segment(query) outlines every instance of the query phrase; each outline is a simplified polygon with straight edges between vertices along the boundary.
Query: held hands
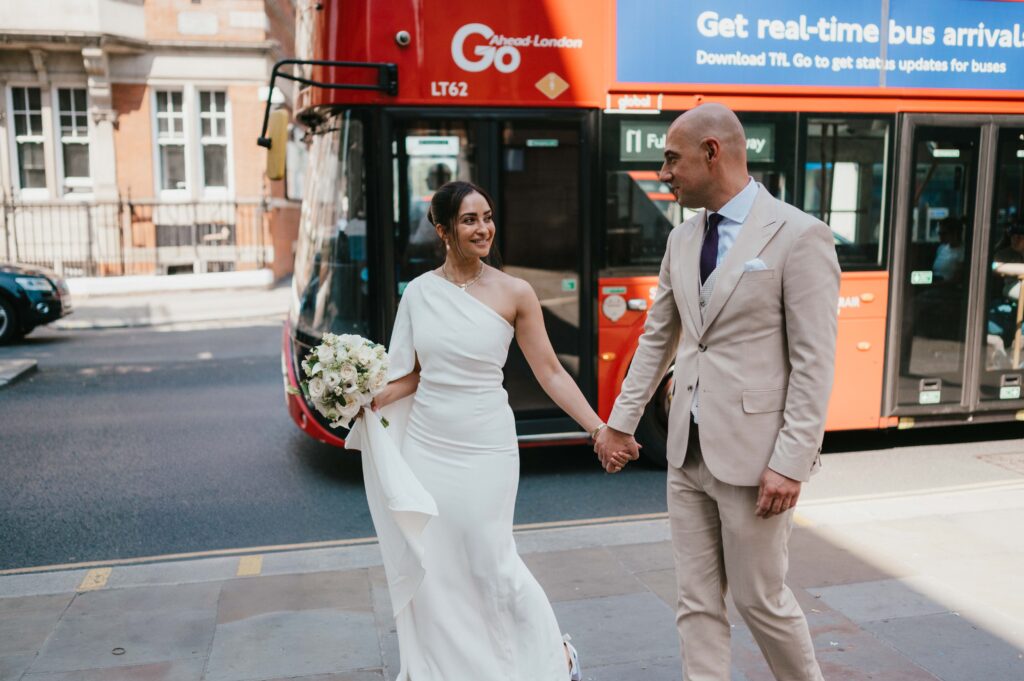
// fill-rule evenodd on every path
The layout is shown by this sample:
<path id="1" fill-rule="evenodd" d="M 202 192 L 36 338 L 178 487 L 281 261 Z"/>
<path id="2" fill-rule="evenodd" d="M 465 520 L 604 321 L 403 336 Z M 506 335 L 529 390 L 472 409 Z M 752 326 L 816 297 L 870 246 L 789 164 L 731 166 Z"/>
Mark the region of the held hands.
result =
<path id="1" fill-rule="evenodd" d="M 610 473 L 615 473 L 619 471 L 630 461 L 636 460 L 639 456 L 640 446 L 632 436 L 610 427 L 603 427 L 596 435 L 594 441 L 594 450 L 606 471 Z"/>
<path id="2" fill-rule="evenodd" d="M 782 475 L 770 469 L 766 468 L 760 479 L 759 490 L 755 513 L 758 516 L 766 519 L 782 513 L 796 506 L 800 493 L 802 483 Z"/>

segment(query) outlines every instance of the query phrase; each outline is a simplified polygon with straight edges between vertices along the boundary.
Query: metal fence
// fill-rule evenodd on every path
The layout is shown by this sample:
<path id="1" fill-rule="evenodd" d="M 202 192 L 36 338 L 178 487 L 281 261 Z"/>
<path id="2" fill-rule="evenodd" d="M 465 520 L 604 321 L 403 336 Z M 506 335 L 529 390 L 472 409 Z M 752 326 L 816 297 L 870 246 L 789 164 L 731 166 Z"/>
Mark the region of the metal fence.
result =
<path id="1" fill-rule="evenodd" d="M 0 225 L 0 260 L 49 267 L 66 277 L 216 272 L 263 268 L 272 258 L 268 211 L 263 201 L 256 199 L 225 202 L 177 203 L 127 200 L 95 203 L 3 201 L 3 221 Z"/>

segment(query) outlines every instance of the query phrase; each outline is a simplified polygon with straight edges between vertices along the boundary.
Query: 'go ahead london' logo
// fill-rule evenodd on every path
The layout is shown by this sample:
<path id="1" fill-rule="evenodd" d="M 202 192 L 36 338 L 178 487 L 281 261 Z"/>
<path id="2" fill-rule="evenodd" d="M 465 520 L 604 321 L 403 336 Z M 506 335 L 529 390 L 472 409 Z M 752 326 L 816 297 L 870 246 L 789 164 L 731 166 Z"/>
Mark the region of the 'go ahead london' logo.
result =
<path id="1" fill-rule="evenodd" d="M 541 38 L 539 34 L 517 37 L 513 37 L 497 34 L 487 25 L 480 23 L 469 23 L 456 30 L 452 40 L 451 51 L 453 59 L 458 67 L 467 72 L 481 72 L 492 66 L 501 73 L 513 73 L 521 63 L 519 47 L 582 49 L 584 40 L 565 37 L 557 38 Z M 471 36 L 481 36 L 487 43 L 473 47 L 473 56 L 466 55 L 465 42 Z"/>

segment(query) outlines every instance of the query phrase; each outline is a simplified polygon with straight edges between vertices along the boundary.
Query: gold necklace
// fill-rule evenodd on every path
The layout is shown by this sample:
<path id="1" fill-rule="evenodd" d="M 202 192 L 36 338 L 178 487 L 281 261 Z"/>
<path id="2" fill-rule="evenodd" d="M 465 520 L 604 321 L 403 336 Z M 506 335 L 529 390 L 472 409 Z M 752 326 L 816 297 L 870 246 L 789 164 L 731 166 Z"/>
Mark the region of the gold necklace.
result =
<path id="1" fill-rule="evenodd" d="M 465 290 L 480 279 L 484 270 L 484 265 L 482 261 L 480 261 L 480 267 L 478 273 L 470 280 L 464 283 L 457 282 L 449 276 L 446 267 L 446 262 L 442 263 L 441 270 L 442 268 L 442 273 L 447 280 L 457 286 Z"/>

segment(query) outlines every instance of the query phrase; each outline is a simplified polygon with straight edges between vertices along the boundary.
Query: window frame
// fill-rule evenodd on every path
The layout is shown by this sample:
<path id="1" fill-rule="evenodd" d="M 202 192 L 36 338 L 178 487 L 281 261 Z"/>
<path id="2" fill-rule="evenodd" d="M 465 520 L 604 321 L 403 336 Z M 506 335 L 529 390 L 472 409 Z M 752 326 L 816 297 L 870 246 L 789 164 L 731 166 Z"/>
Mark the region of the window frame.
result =
<path id="1" fill-rule="evenodd" d="M 88 86 L 83 83 L 54 83 L 51 89 L 54 147 L 54 165 L 57 184 L 56 190 L 59 197 L 68 200 L 90 200 L 94 199 L 93 154 L 94 124 L 89 114 L 90 102 Z M 60 103 L 60 93 L 63 90 L 73 91 L 80 90 L 85 93 L 85 109 L 81 112 L 77 111 L 72 100 L 72 108 L 70 112 L 73 117 L 84 113 L 86 119 L 85 137 L 76 137 L 66 142 L 61 123 L 61 116 L 64 112 Z M 67 176 L 64 161 L 64 148 L 65 144 L 85 144 L 89 151 L 89 174 L 87 178 Z M 68 187 L 88 187 L 85 191 L 68 191 Z"/>
<path id="2" fill-rule="evenodd" d="M 874 272 L 889 271 L 891 267 L 891 241 L 895 227 L 894 214 L 895 208 L 896 154 L 898 146 L 899 122 L 896 114 L 879 112 L 875 113 L 849 113 L 829 111 L 807 111 L 798 114 L 798 152 L 796 164 L 795 188 L 793 205 L 803 212 L 808 152 L 808 126 L 811 119 L 828 118 L 857 119 L 861 120 L 884 119 L 890 124 L 884 157 L 885 175 L 882 188 L 878 260 L 875 264 L 845 263 L 840 259 L 840 267 L 843 272 Z"/>
<path id="3" fill-rule="evenodd" d="M 191 133 L 191 122 L 188 114 L 190 105 L 189 89 L 185 86 L 155 85 L 151 87 L 150 99 L 151 103 L 152 153 L 154 192 L 161 200 L 182 201 L 190 199 L 194 185 L 194 177 L 191 169 L 192 157 L 189 141 Z M 181 94 L 181 112 L 172 112 L 181 122 L 180 137 L 172 138 L 176 141 L 160 140 L 159 121 L 162 116 L 159 107 L 159 96 L 162 92 L 171 95 L 175 93 Z M 163 171 L 161 161 L 161 146 L 181 146 L 183 153 L 185 186 L 166 190 L 163 186 Z"/>
<path id="4" fill-rule="evenodd" d="M 621 160 L 620 153 L 624 125 L 635 123 L 652 123 L 664 125 L 666 132 L 670 125 L 684 110 L 666 109 L 654 115 L 645 115 L 635 112 L 603 114 L 601 128 L 601 172 L 605 202 L 594 250 L 594 261 L 599 277 L 628 277 L 657 275 L 658 265 L 635 263 L 609 266 L 609 213 L 610 191 L 606 182 L 612 173 L 627 173 L 633 171 L 650 171 L 661 167 L 662 161 Z M 751 161 L 749 171 L 752 176 L 767 166 L 773 166 L 785 175 L 787 184 L 787 202 L 794 206 L 799 197 L 797 183 L 799 178 L 801 113 L 792 111 L 742 110 L 736 112 L 745 126 L 763 124 L 774 126 L 774 160 L 761 162 Z M 681 211 L 682 221 L 672 225 L 673 229 L 697 213 L 684 207 Z"/>
<path id="5" fill-rule="evenodd" d="M 198 187 L 203 198 L 227 198 L 234 195 L 234 185 L 232 137 L 232 116 L 231 101 L 228 87 L 207 87 L 195 89 L 195 137 L 197 148 L 196 158 L 198 170 Z M 212 186 L 206 185 L 205 148 L 209 145 L 222 145 L 225 149 L 225 184 Z M 224 111 L 204 113 L 202 106 L 203 93 L 212 95 L 224 94 Z M 203 118 L 213 121 L 223 121 L 223 135 L 207 137 L 203 135 Z"/>
<path id="6" fill-rule="evenodd" d="M 47 133 L 46 124 L 46 114 L 48 89 L 40 83 L 12 82 L 5 89 L 6 109 L 8 113 L 7 126 L 11 175 L 11 185 L 21 200 L 45 200 L 51 198 L 50 178 L 46 164 L 52 149 Z M 42 129 L 39 135 L 18 135 L 16 131 L 14 99 L 14 91 L 17 89 L 29 90 L 34 89 L 39 91 L 40 99 L 39 116 Z M 44 187 L 21 187 L 21 168 L 19 146 L 23 143 L 38 143 L 42 145 L 44 180 Z M 25 113 L 33 110 L 25 108 Z M 27 137 L 34 139 L 18 139 Z"/>

